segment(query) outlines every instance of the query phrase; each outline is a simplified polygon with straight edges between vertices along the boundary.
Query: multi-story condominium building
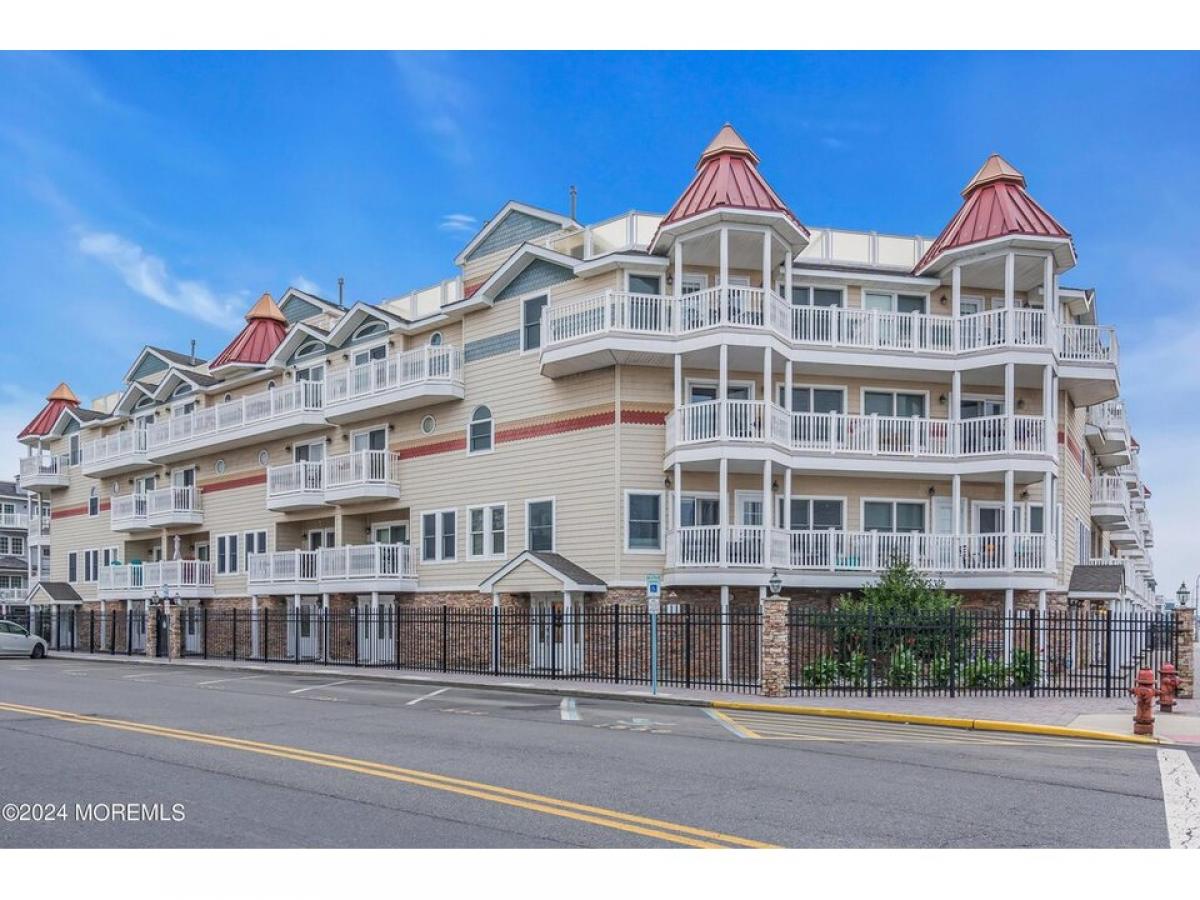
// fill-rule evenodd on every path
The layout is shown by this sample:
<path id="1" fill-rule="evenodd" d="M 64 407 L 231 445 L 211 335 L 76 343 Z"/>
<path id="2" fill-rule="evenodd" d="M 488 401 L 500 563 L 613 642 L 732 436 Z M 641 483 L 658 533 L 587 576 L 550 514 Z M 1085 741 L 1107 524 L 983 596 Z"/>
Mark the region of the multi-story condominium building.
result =
<path id="1" fill-rule="evenodd" d="M 75 602 L 115 609 L 167 596 L 185 604 L 310 610 L 409 604 L 577 606 L 639 600 L 649 573 L 661 574 L 667 603 L 754 603 L 775 571 L 794 600 L 822 604 L 862 585 L 898 557 L 939 578 L 974 605 L 1004 608 L 1085 604 L 1148 608 L 1153 599 L 1147 497 L 1120 395 L 1117 335 L 1098 322 L 1095 294 L 1059 283 L 1077 261 L 1071 234 L 1033 199 L 1020 172 L 995 155 L 968 181 L 960 207 L 936 239 L 809 227 L 765 181 L 755 152 L 727 125 L 701 154 L 695 176 L 666 215 L 634 212 L 593 224 L 516 202 L 505 204 L 455 258 L 459 273 L 440 284 L 376 303 L 336 304 L 296 289 L 257 301 L 242 332 L 211 360 L 148 346 L 131 362 L 120 389 L 86 407 L 63 385 L 19 437 L 29 447 L 20 482 L 50 502 L 53 586 L 32 602 Z"/>
<path id="2" fill-rule="evenodd" d="M 0 481 L 0 614 L 6 611 L 9 604 L 24 604 L 30 571 L 26 555 L 29 549 L 30 497 L 12 481 Z"/>

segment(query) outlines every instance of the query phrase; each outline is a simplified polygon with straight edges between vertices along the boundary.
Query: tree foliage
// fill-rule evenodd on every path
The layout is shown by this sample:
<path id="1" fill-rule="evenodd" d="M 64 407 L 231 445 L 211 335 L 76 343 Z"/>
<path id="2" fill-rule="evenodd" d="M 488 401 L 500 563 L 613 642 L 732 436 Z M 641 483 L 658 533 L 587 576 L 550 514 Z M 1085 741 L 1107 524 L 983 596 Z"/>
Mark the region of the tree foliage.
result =
<path id="1" fill-rule="evenodd" d="M 927 578 L 911 566 L 907 561 L 897 560 L 879 578 L 877 582 L 864 586 L 859 594 L 844 594 L 837 599 L 837 608 L 847 612 L 865 612 L 869 610 L 884 617 L 943 613 L 960 606 L 964 600 L 961 596 L 947 591 L 941 580 Z"/>

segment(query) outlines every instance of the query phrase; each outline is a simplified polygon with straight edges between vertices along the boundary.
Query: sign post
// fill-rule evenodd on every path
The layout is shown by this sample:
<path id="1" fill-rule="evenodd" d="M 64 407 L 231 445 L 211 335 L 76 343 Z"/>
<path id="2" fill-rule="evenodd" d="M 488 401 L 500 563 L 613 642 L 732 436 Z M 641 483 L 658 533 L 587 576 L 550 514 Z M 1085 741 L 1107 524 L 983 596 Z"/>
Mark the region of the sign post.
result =
<path id="1" fill-rule="evenodd" d="M 648 573 L 646 577 L 647 602 L 650 624 L 650 654 L 651 684 L 652 694 L 657 696 L 658 680 L 658 619 L 661 602 L 661 579 L 658 573 Z"/>

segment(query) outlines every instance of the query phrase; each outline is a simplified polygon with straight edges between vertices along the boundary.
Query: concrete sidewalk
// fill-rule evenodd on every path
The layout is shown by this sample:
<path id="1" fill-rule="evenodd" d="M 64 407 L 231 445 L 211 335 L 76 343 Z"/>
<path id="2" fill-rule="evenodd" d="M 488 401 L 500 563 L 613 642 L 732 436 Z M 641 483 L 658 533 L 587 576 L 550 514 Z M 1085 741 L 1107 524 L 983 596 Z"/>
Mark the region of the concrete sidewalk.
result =
<path id="1" fill-rule="evenodd" d="M 779 698 L 762 697 L 758 693 L 664 687 L 654 696 L 649 685 L 631 685 L 589 681 L 526 678 L 374 668 L 187 658 L 172 660 L 134 656 L 76 653 L 55 653 L 55 658 L 100 663 L 112 662 L 165 667 L 173 671 L 211 670 L 288 675 L 319 675 L 372 682 L 461 687 L 616 700 L 706 706 L 715 701 L 751 702 L 785 709 L 790 706 L 827 707 L 910 715 L 994 720 L 1132 734 L 1133 700 L 1129 697 L 1033 697 L 1017 694 L 949 697 L 945 696 L 899 695 L 877 696 L 801 693 Z M 1194 700 L 1181 700 L 1172 715 L 1156 715 L 1156 735 L 1181 743 L 1200 744 L 1200 705 Z"/>

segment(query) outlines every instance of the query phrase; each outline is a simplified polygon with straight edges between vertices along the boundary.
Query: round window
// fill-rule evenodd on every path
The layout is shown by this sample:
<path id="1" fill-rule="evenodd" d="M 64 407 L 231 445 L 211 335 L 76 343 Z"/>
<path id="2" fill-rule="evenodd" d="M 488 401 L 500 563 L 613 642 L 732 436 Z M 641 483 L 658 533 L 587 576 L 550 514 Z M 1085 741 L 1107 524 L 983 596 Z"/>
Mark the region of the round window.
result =
<path id="1" fill-rule="evenodd" d="M 216 474 L 220 475 L 225 473 L 226 469 L 226 463 L 224 459 L 218 459 L 215 463 L 215 468 Z"/>
<path id="2" fill-rule="evenodd" d="M 420 425 L 421 431 L 425 434 L 432 434 L 436 427 L 436 421 L 432 415 L 426 415 L 422 420 Z"/>
<path id="3" fill-rule="evenodd" d="M 269 455 L 268 450 L 264 449 L 259 451 L 258 458 L 259 465 L 266 466 L 269 460 Z"/>

